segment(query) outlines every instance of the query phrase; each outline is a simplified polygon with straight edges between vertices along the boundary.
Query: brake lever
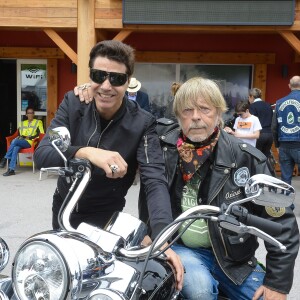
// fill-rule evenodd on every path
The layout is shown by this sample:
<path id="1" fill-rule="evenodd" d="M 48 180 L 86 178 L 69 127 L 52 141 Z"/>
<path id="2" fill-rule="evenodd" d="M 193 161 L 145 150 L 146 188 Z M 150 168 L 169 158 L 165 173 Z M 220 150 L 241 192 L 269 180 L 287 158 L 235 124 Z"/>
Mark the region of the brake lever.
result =
<path id="1" fill-rule="evenodd" d="M 277 240 L 268 234 L 259 229 L 255 227 L 249 226 L 244 225 L 244 224 L 239 222 L 235 219 L 232 217 L 220 221 L 220 218 L 219 221 L 219 226 L 221 227 L 237 233 L 248 233 L 254 235 L 271 244 L 279 248 L 282 252 L 286 252 L 286 246 L 285 246 Z"/>

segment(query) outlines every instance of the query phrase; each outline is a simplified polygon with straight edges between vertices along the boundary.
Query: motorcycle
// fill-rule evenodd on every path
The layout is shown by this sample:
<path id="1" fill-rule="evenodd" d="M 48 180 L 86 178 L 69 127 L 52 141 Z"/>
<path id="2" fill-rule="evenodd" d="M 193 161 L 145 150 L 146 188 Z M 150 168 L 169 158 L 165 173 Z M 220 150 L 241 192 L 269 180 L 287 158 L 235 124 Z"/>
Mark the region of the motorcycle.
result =
<path id="1" fill-rule="evenodd" d="M 82 222 L 76 230 L 70 223 L 70 216 L 90 180 L 92 167 L 88 160 L 72 158 L 69 162 L 63 154 L 71 143 L 69 131 L 63 127 L 59 127 L 52 130 L 49 134 L 49 139 L 52 145 L 64 160 L 65 166 L 55 170 L 70 183 L 70 188 L 59 213 L 60 231 L 51 230 L 33 235 L 23 242 L 14 258 L 11 277 L 0 277 L 0 300 L 16 299 L 23 300 L 60 300 L 71 299 L 100 300 L 172 299 L 180 299 L 180 294 L 175 288 L 175 275 L 173 267 L 167 262 L 162 246 L 176 236 L 179 228 L 184 221 L 202 218 L 218 223 L 218 226 L 236 233 L 250 233 L 278 247 L 283 252 L 287 248 L 271 236 L 281 232 L 281 225 L 277 223 L 252 215 L 240 205 L 250 201 L 260 205 L 278 207 L 286 207 L 291 205 L 295 197 L 295 191 L 293 187 L 276 178 L 262 174 L 252 176 L 248 181 L 245 187 L 246 198 L 239 200 L 221 208 L 209 205 L 202 205 L 191 208 L 184 212 L 163 230 L 150 246 L 142 246 L 142 241 L 147 234 L 147 226 L 138 219 L 126 213 L 121 212 L 115 213 L 104 229 Z M 4 269 L 8 262 L 9 250 L 4 240 L 0 238 L 0 272 Z"/>

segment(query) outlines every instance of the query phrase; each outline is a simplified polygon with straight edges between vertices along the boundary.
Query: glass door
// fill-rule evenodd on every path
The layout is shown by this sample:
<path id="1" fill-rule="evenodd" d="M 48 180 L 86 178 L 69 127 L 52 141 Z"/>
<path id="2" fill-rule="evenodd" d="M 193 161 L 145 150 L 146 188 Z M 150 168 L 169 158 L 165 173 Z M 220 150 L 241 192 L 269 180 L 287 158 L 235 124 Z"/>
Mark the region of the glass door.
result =
<path id="1" fill-rule="evenodd" d="M 47 106 L 47 59 L 18 59 L 17 62 L 17 121 L 18 123 L 23 120 L 26 111 L 26 107 L 30 106 L 34 108 L 36 118 L 43 120 L 44 128 L 46 124 Z"/>

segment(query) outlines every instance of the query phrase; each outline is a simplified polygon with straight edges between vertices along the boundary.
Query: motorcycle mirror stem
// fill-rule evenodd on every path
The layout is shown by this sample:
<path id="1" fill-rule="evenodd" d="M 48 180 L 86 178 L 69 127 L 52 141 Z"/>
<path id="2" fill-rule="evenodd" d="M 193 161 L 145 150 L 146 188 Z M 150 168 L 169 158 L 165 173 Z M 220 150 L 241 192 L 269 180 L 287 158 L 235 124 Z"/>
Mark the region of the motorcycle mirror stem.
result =
<path id="1" fill-rule="evenodd" d="M 60 155 L 62 158 L 64 162 L 65 168 L 69 167 L 68 166 L 67 160 L 66 158 L 57 145 L 58 143 L 58 145 L 60 144 L 60 140 L 58 139 L 56 139 L 51 142 L 52 145 Z"/>
<path id="2" fill-rule="evenodd" d="M 49 131 L 49 140 L 52 145 L 56 150 L 62 158 L 66 168 L 67 166 L 67 159 L 63 153 L 64 152 L 66 151 L 71 144 L 71 138 L 69 130 L 65 127 L 57 127 L 50 130 Z"/>

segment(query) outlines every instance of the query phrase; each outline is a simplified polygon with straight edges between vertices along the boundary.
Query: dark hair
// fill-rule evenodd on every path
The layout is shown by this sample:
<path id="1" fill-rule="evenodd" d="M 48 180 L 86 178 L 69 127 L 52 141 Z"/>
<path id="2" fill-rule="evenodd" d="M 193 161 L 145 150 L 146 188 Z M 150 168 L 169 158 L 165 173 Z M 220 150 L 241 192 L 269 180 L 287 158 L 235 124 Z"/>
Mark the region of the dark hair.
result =
<path id="1" fill-rule="evenodd" d="M 92 48 L 90 52 L 89 67 L 93 69 L 94 61 L 98 56 L 105 57 L 109 59 L 117 62 L 122 63 L 126 66 L 127 71 L 126 72 L 130 78 L 134 71 L 135 56 L 134 55 L 134 49 L 128 45 L 123 43 L 119 41 L 111 40 L 105 40 L 98 43 Z"/>
<path id="2" fill-rule="evenodd" d="M 27 111 L 30 109 L 34 111 L 33 112 L 35 111 L 33 107 L 31 106 L 27 106 L 26 109 L 25 113 L 26 112 L 27 115 Z"/>
<path id="3" fill-rule="evenodd" d="M 250 106 L 248 102 L 249 101 L 239 101 L 235 106 L 235 112 L 246 112 L 246 110 L 248 110 Z"/>

